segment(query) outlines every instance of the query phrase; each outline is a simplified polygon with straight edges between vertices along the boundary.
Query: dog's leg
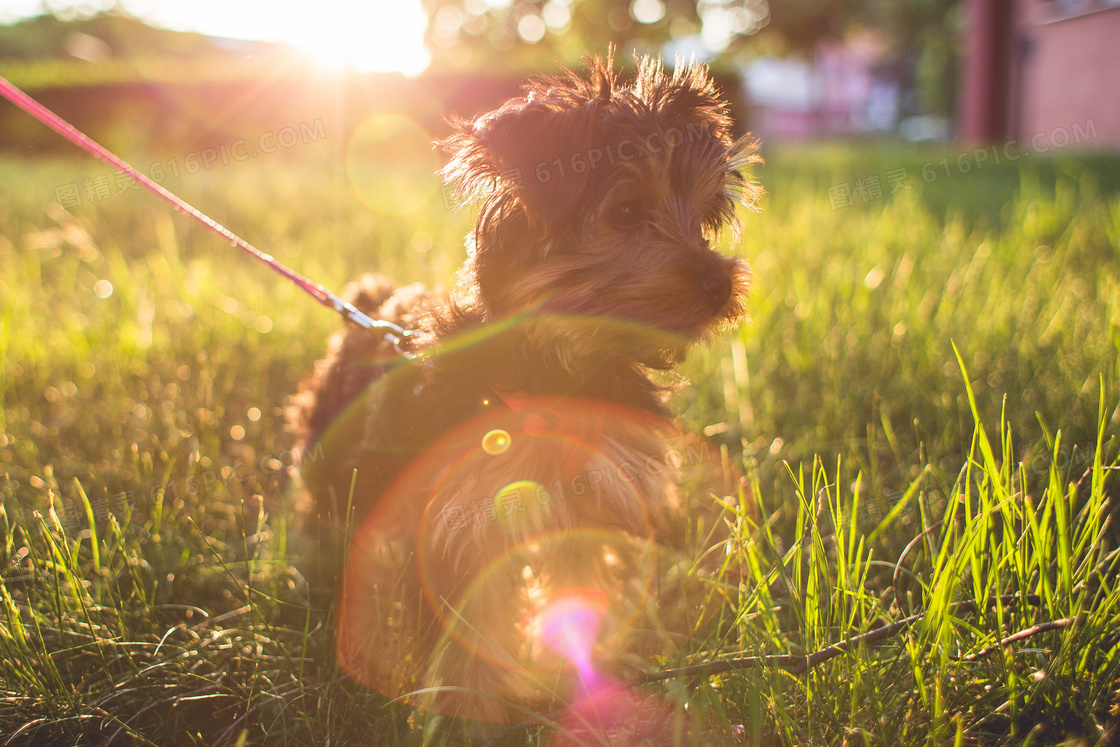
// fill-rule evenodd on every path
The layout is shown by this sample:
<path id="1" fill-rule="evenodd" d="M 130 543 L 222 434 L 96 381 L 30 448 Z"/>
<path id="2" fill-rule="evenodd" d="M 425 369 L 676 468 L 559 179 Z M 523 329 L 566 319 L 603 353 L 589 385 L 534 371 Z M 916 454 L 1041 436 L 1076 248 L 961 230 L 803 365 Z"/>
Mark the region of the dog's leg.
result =
<path id="1" fill-rule="evenodd" d="M 526 588 L 522 573 L 523 564 L 508 558 L 495 557 L 497 553 L 481 552 L 473 563 L 455 563 L 455 568 L 441 568 L 437 578 L 429 577 L 429 587 L 444 619 L 444 641 L 433 653 L 425 685 L 438 688 L 423 705 L 435 712 L 474 722 L 504 723 L 518 718 L 504 701 L 524 703 L 535 698 L 535 687 L 524 665 L 524 636 L 519 624 L 526 605 Z M 476 734 L 485 733 L 487 727 L 480 725 L 469 728 Z"/>

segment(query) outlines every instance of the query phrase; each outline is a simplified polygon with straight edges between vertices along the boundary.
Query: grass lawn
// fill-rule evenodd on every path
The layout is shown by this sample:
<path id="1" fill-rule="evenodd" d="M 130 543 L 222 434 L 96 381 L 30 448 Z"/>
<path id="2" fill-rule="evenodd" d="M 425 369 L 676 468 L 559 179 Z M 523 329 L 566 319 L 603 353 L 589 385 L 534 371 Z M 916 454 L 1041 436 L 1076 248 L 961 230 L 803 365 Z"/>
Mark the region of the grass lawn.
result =
<path id="1" fill-rule="evenodd" d="M 748 217 L 740 252 L 755 268 L 750 323 L 687 359 L 673 403 L 687 432 L 707 439 L 713 458 L 691 488 L 692 534 L 661 566 L 662 582 L 685 593 L 691 635 L 674 637 L 644 666 L 652 672 L 739 658 L 725 666 L 633 685 L 634 692 L 674 714 L 664 744 L 833 745 L 1109 743 L 1120 738 L 1120 487 L 1120 157 L 1061 155 L 979 163 L 972 152 L 819 146 L 766 153 L 764 213 Z M 0 729 L 9 744 L 440 744 L 438 724 L 356 684 L 334 664 L 332 591 L 307 584 L 295 559 L 300 542 L 285 468 L 293 459 L 282 408 L 340 322 L 292 286 L 142 192 L 118 189 L 108 168 L 89 159 L 30 160 L 0 157 Z M 334 159 L 312 152 L 169 176 L 165 185 L 293 268 L 336 290 L 361 271 L 380 271 L 407 282 L 446 283 L 461 261 L 469 214 L 447 211 L 427 161 L 418 161 L 410 200 L 359 199 Z M 861 635 L 836 656 L 810 666 L 742 657 L 806 655 Z M 510 731 L 502 744 L 547 744 L 564 736 L 548 725 Z M 111 193 L 91 201 L 83 183 L 107 174 Z M 70 184 L 83 200 L 65 211 L 55 203 Z"/>

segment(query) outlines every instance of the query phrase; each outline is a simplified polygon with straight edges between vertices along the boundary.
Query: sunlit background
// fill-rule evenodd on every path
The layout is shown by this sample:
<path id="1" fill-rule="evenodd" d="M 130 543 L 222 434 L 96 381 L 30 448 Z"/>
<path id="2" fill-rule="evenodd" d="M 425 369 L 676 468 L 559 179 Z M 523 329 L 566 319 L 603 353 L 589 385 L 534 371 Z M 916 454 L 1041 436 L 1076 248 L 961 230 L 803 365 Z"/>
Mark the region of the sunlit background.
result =
<path id="1" fill-rule="evenodd" d="M 157 82 L 172 87 L 180 100 L 186 87 L 221 84 L 200 106 L 238 98 L 242 112 L 250 107 L 245 98 L 284 91 L 320 108 L 297 81 L 319 76 L 313 89 L 322 95 L 327 77 L 344 81 L 348 132 L 359 127 L 356 111 L 402 110 L 428 127 L 449 112 L 472 115 L 508 95 L 529 74 L 578 65 L 582 56 L 615 47 L 620 64 L 630 64 L 635 54 L 708 61 L 740 124 L 772 142 L 872 135 L 900 141 L 994 141 L 1029 138 L 1076 124 L 1096 135 L 1092 148 L 1120 144 L 1120 74 L 1108 54 L 1120 28 L 1120 11 L 1115 1 L 939 0 L 901 4 L 870 0 L 820 2 L 753 0 L 410 0 L 357 3 L 329 0 L 315 3 L 130 0 L 84 2 L 0 0 L 0 72 L 22 86 L 42 91 L 93 83 L 132 87 Z M 224 111 L 226 125 L 236 124 L 233 111 Z"/>
<path id="2" fill-rule="evenodd" d="M 75 19 L 109 11 L 123 12 L 165 29 L 194 32 L 227 39 L 281 42 L 309 52 L 318 61 L 330 67 L 348 66 L 359 72 L 398 72 L 412 76 L 423 72 L 433 60 L 424 43 L 427 30 L 432 44 L 454 64 L 465 64 L 471 56 L 472 38 L 488 42 L 496 51 L 508 51 L 518 42 L 529 45 L 540 43 L 548 35 L 562 35 L 572 27 L 574 0 L 548 0 L 540 4 L 505 0 L 466 0 L 462 2 L 409 0 L 360 3 L 329 0 L 309 6 L 303 3 L 254 1 L 229 3 L 212 0 L 184 3 L 167 0 L 128 0 L 78 3 L 7 0 L 0 4 L 0 23 L 10 23 L 46 12 L 63 19 Z M 727 50 L 735 36 L 754 34 L 770 19 L 766 0 L 735 1 L 703 0 L 696 5 L 696 19 L 685 20 L 679 10 L 670 21 L 671 52 L 707 58 Z M 663 0 L 637 0 L 613 9 L 605 16 L 606 28 L 622 33 L 635 24 L 650 26 L 664 22 L 673 9 Z"/>
<path id="3" fill-rule="evenodd" d="M 307 51 L 324 65 L 336 67 L 347 65 L 360 72 L 400 72 L 414 76 L 427 68 L 430 58 L 423 43 L 427 17 L 420 0 L 402 0 L 391 2 L 345 2 L 341 0 L 324 0 L 312 4 L 289 2 L 198 0 L 183 3 L 172 0 L 124 0 L 119 3 L 28 2 L 23 0 L 5 0 L 0 6 L 0 24 L 49 11 L 62 18 L 77 18 L 116 8 L 160 27 L 231 39 L 282 42 Z"/>

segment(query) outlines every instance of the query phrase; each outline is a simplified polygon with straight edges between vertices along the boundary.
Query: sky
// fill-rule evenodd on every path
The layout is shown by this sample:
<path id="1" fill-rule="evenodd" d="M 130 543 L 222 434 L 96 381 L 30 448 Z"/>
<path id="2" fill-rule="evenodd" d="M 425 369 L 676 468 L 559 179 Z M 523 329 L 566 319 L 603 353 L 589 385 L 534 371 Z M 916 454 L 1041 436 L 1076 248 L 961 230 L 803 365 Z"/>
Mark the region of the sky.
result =
<path id="1" fill-rule="evenodd" d="M 233 38 L 284 42 L 306 49 L 327 65 L 350 65 L 363 72 L 382 72 L 397 71 L 410 75 L 420 74 L 431 60 L 422 42 L 427 20 L 419 0 L 368 0 L 356 2 L 344 0 L 316 0 L 312 3 L 287 0 L 120 0 L 118 4 L 127 11 L 157 26 Z M 58 0 L 0 0 L 0 23 L 7 23 L 44 12 L 44 6 L 63 16 L 76 11 L 88 14 L 115 5 L 109 0 L 91 0 L 81 3 Z"/>

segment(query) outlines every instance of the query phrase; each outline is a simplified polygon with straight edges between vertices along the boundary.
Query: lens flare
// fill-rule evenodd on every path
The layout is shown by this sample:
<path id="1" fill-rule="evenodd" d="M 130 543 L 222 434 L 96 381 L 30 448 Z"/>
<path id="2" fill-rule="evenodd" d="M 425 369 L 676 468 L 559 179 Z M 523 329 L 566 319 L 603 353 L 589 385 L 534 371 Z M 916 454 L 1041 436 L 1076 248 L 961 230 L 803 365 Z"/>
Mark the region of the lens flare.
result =
<path id="1" fill-rule="evenodd" d="M 658 565 L 653 537 L 655 503 L 672 468 L 659 452 L 658 424 L 648 414 L 597 400 L 495 396 L 495 401 L 420 450 L 406 441 L 397 452 L 389 442 L 377 458 L 400 459 L 408 465 L 375 496 L 354 496 L 366 502 L 349 554 L 337 621 L 340 662 L 357 681 L 390 697 L 405 697 L 423 707 L 439 708 L 406 695 L 445 681 L 437 662 L 451 655 L 472 660 L 512 682 L 531 682 L 539 692 L 563 699 L 572 694 L 602 703 L 601 691 L 611 680 L 595 668 L 600 656 L 609 659 L 642 634 L 643 595 L 652 594 Z M 370 402 L 382 401 L 388 391 L 409 391 L 424 379 L 424 369 L 411 362 L 387 367 L 364 394 L 366 405 L 347 408 L 329 428 L 324 448 L 360 437 Z M 613 575 L 628 578 L 628 600 L 607 606 L 605 594 L 581 589 Z M 531 417 L 543 422 L 544 430 L 527 427 Z M 621 450 L 620 442 L 641 447 Z"/>
<path id="2" fill-rule="evenodd" d="M 493 456 L 495 456 L 505 453 L 510 447 L 512 440 L 508 431 L 501 429 L 492 429 L 485 434 L 482 440 L 482 447 L 485 452 Z"/>
<path id="3" fill-rule="evenodd" d="M 577 747 L 590 744 L 716 744 L 709 738 L 699 742 L 688 738 L 666 739 L 667 735 L 672 737 L 674 730 L 674 709 L 670 704 L 655 696 L 646 696 L 616 680 L 605 678 L 588 686 L 558 720 L 560 727 L 549 742 L 550 747 Z M 687 736 L 688 725 L 675 727 Z"/>
<path id="4" fill-rule="evenodd" d="M 540 624 L 540 637 L 545 645 L 563 656 L 575 666 L 585 684 L 589 684 L 598 680 L 592 664 L 592 654 L 607 606 L 605 594 L 599 590 L 571 589 L 563 592 L 552 599 L 539 614 Z"/>
<path id="5" fill-rule="evenodd" d="M 554 597 L 540 613 L 541 629 L 540 635 L 545 645 L 561 654 L 576 668 L 580 677 L 569 708 L 559 720 L 561 726 L 551 742 L 553 746 L 597 743 L 607 735 L 632 734 L 636 743 L 659 737 L 672 718 L 672 708 L 658 698 L 644 696 L 627 685 L 594 668 L 592 656 L 607 609 L 607 596 L 599 590 L 570 589 Z"/>
<path id="6" fill-rule="evenodd" d="M 531 480 L 522 480 L 511 483 L 500 490 L 494 497 L 494 512 L 497 522 L 509 522 L 517 520 L 517 514 L 525 514 L 534 508 L 534 503 L 538 506 L 546 506 L 550 501 L 550 496 L 546 488 L 540 484 Z"/>
<path id="7" fill-rule="evenodd" d="M 393 215 L 408 215 L 418 212 L 439 195 L 439 182 L 435 174 L 441 164 L 431 145 L 432 137 L 417 122 L 398 114 L 386 113 L 373 116 L 358 127 L 350 140 L 346 157 L 346 166 L 351 185 L 366 206 L 379 213 Z"/>

